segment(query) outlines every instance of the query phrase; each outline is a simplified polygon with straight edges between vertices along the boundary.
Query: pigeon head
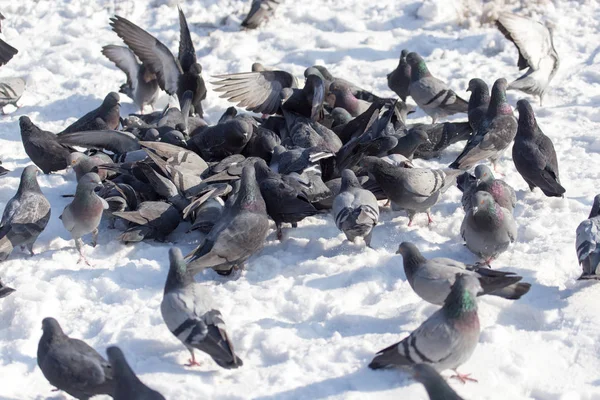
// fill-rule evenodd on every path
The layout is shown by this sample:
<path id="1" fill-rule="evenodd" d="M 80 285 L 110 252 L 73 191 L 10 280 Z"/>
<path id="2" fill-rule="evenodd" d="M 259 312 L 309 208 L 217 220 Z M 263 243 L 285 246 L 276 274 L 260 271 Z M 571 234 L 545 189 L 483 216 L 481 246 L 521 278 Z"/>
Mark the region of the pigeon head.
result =
<path id="1" fill-rule="evenodd" d="M 76 192 L 93 192 L 97 187 L 102 187 L 102 183 L 98 174 L 94 172 L 89 172 L 84 175 L 79 179 L 77 187 Z"/>
<path id="2" fill-rule="evenodd" d="M 17 193 L 22 193 L 25 191 L 33 191 L 41 193 L 41 190 L 37 181 L 37 176 L 40 170 L 34 165 L 30 165 L 25 168 L 22 173 L 18 191 Z"/>
<path id="3" fill-rule="evenodd" d="M 38 129 L 32 122 L 29 117 L 25 116 L 21 116 L 19 119 L 19 124 L 21 132 L 22 137 L 27 137 L 31 134 L 33 130 L 35 130 L 39 131 L 39 127 Z"/>
<path id="4" fill-rule="evenodd" d="M 341 187 L 340 191 L 344 191 L 351 187 L 358 188 L 362 188 L 362 187 L 355 174 L 352 170 L 348 169 L 344 169 L 341 174 Z"/>
<path id="5" fill-rule="evenodd" d="M 420 145 L 426 143 L 430 145 L 433 145 L 429 138 L 429 137 L 425 129 L 421 128 L 417 128 L 410 131 L 409 134 L 411 136 L 412 140 L 419 144 Z"/>
<path id="6" fill-rule="evenodd" d="M 310 67 L 305 70 L 304 73 L 305 78 L 307 78 L 311 75 L 317 76 L 323 80 L 325 80 L 324 76 L 322 74 L 318 69 L 313 66 L 314 67 Z"/>
<path id="7" fill-rule="evenodd" d="M 487 85 L 483 80 L 476 78 L 470 80 L 467 91 L 472 93 L 469 100 L 469 104 L 471 108 L 475 108 L 483 104 L 489 103 L 490 97 L 489 93 L 489 89 Z"/>
<path id="8" fill-rule="evenodd" d="M 335 80 L 334 79 L 333 75 L 329 72 L 325 66 L 317 65 L 316 65 L 312 67 L 316 69 L 319 71 L 323 78 L 324 78 L 329 81 Z"/>
<path id="9" fill-rule="evenodd" d="M 243 147 L 249 140 L 253 131 L 253 125 L 247 121 L 243 119 L 235 119 L 227 122 L 228 126 L 224 134 L 226 142 L 228 147 Z"/>
<path id="10" fill-rule="evenodd" d="M 167 132 L 162 136 L 161 141 L 162 142 L 174 145 L 179 147 L 186 148 L 187 146 L 187 142 L 186 142 L 184 134 L 178 130 L 172 130 Z"/>
<path id="11" fill-rule="evenodd" d="M 151 128 L 146 131 L 143 138 L 144 141 L 156 141 L 159 139 L 160 135 L 157 129 L 153 128 Z"/>
<path id="12" fill-rule="evenodd" d="M 501 78 L 496 80 L 492 88 L 490 103 L 487 114 L 488 118 L 493 117 L 497 115 L 512 115 L 512 107 L 508 104 L 506 94 L 507 82 L 505 78 Z"/>
<path id="13" fill-rule="evenodd" d="M 495 201 L 493 197 L 490 193 L 482 191 L 478 191 L 472 198 L 472 208 L 473 214 L 477 214 L 480 210 L 485 213 L 495 211 Z"/>
<path id="14" fill-rule="evenodd" d="M 304 89 L 304 92 L 307 98 L 311 103 L 311 119 L 314 120 L 322 113 L 322 106 L 325 96 L 325 90 L 324 86 L 323 81 L 319 76 L 311 74 L 307 76 Z"/>
<path id="15" fill-rule="evenodd" d="M 174 247 L 169 250 L 169 257 L 170 265 L 164 291 L 166 293 L 174 289 L 184 287 L 195 281 L 187 270 L 187 266 L 181 251 L 179 248 Z"/>
<path id="16" fill-rule="evenodd" d="M 89 157 L 83 153 L 79 152 L 71 152 L 67 158 L 67 162 L 68 166 L 74 167 L 77 164 L 82 160 Z"/>
<path id="17" fill-rule="evenodd" d="M 492 172 L 488 166 L 481 164 L 476 167 L 474 172 L 477 179 L 477 184 L 479 184 L 479 182 L 483 182 L 490 183 L 494 180 L 494 176 Z"/>
<path id="18" fill-rule="evenodd" d="M 129 375 L 135 376 L 129 365 L 126 360 L 124 355 L 120 348 L 116 346 L 112 346 L 107 348 L 106 352 L 110 363 L 114 371 L 117 376 Z"/>
<path id="19" fill-rule="evenodd" d="M 265 71 L 265 69 L 264 65 L 258 62 L 256 62 L 252 64 L 251 69 L 252 72 L 260 72 Z"/>
<path id="20" fill-rule="evenodd" d="M 396 254 L 401 254 L 403 258 L 404 269 L 408 279 L 411 281 L 412 274 L 414 274 L 421 264 L 425 262 L 426 260 L 422 255 L 418 248 L 413 243 L 409 242 L 402 242 L 399 246 Z"/>
<path id="21" fill-rule="evenodd" d="M 410 52 L 406 57 L 406 61 L 411 67 L 411 79 L 413 82 L 425 77 L 432 76 L 428 70 L 427 66 L 425 62 L 421 56 L 415 52 Z"/>
<path id="22" fill-rule="evenodd" d="M 476 297 L 483 292 L 481 285 L 478 278 L 474 276 L 462 274 L 458 274 L 449 294 L 444 303 L 443 308 L 448 318 L 459 318 L 468 313 L 477 312 L 477 304 Z"/>
<path id="23" fill-rule="evenodd" d="M 600 194 L 599 194 L 595 196 L 592 208 L 590 213 L 587 219 L 595 217 L 599 215 L 600 215 Z"/>
<path id="24" fill-rule="evenodd" d="M 400 60 L 401 59 L 405 59 L 409 52 L 408 50 L 405 49 L 401 50 Z"/>
<path id="25" fill-rule="evenodd" d="M 198 63 L 194 63 L 190 68 L 190 72 L 194 73 L 192 74 L 200 75 L 202 72 L 202 66 Z"/>
<path id="26" fill-rule="evenodd" d="M 42 320 L 42 324 L 43 336 L 50 338 L 57 336 L 64 336 L 64 333 L 60 325 L 57 320 L 51 317 L 47 317 Z"/>
<path id="27" fill-rule="evenodd" d="M 258 182 L 262 182 L 264 180 L 274 176 L 276 174 L 268 167 L 264 159 L 262 159 L 255 161 L 254 166 L 256 174 L 256 178 Z"/>
<path id="28" fill-rule="evenodd" d="M 115 92 L 110 92 L 105 98 L 102 104 L 103 109 L 104 108 L 110 108 L 114 107 L 118 105 L 120 100 L 119 94 Z"/>
<path id="29" fill-rule="evenodd" d="M 469 92 L 475 93 L 476 92 L 489 94 L 489 89 L 486 83 L 482 79 L 476 78 L 472 78 L 469 82 L 467 90 Z"/>
<path id="30" fill-rule="evenodd" d="M 519 127 L 517 134 L 521 136 L 525 135 L 528 136 L 532 136 L 536 133 L 537 129 L 537 125 L 536 118 L 530 103 L 526 100 L 522 99 L 517 102 L 517 109 L 519 113 L 519 117 L 518 121 Z"/>
<path id="31" fill-rule="evenodd" d="M 333 122 L 332 127 L 343 125 L 349 122 L 352 118 L 351 114 L 346 110 L 345 109 L 340 107 L 337 107 L 332 110 L 330 114 L 333 119 Z"/>

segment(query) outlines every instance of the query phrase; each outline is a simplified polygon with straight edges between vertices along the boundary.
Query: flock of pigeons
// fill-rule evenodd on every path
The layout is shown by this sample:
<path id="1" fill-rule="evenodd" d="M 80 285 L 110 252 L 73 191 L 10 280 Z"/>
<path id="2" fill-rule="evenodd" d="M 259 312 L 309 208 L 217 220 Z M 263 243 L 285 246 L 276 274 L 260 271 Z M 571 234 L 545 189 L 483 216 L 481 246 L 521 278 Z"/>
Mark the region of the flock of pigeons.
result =
<path id="1" fill-rule="evenodd" d="M 81 259 L 86 262 L 82 237 L 92 233 L 94 247 L 103 215 L 113 228 L 117 220 L 124 221 L 123 243 L 166 239 L 183 220 L 206 235 L 198 247 L 186 256 L 172 247 L 161 310 L 165 324 L 191 353 L 190 365 L 197 365 L 195 349 L 206 353 L 221 367 L 229 369 L 243 366 L 227 333 L 222 314 L 214 307 L 205 285 L 193 281 L 196 274 L 209 268 L 225 276 L 243 267 L 246 260 L 261 249 L 269 232 L 269 217 L 275 222 L 278 240 L 283 240 L 282 224 L 294 226 L 304 218 L 328 211 L 349 241 L 362 237 L 368 247 L 379 217 L 380 201 L 387 200 L 393 210 L 407 211 L 410 225 L 417 213 L 428 213 L 448 188 L 456 184 L 461 191 L 465 215 L 460 231 L 467 248 L 482 260 L 475 266 L 444 258 L 426 259 L 415 245 L 405 241 L 398 247 L 409 284 L 424 301 L 443 306 L 405 339 L 379 352 L 368 366 L 375 369 L 410 365 L 416 379 L 424 383 L 431 399 L 460 399 L 437 372 L 456 369 L 469 359 L 478 342 L 480 332 L 476 296 L 487 294 L 515 300 L 526 294 L 531 286 L 514 273 L 491 270 L 490 263 L 516 240 L 517 226 L 512 213 L 517 200 L 514 190 L 480 162 L 490 160 L 494 167 L 510 144 L 515 167 L 533 191 L 538 186 L 546 196 L 564 196 L 552 141 L 542 133 L 528 100 L 517 101 L 518 120 L 506 98 L 506 89 L 518 89 L 542 98 L 559 65 L 550 31 L 538 22 L 503 13 L 496 25 L 519 48 L 519 67 L 530 69 L 509 86 L 504 78 L 494 82 L 490 95 L 487 84 L 478 78 L 469 81 L 470 100 L 465 101 L 429 71 L 424 60 L 415 52 L 402 51 L 398 67 L 388 75 L 388 85 L 400 99 L 381 98 L 317 65 L 306 69 L 304 87 L 300 89 L 291 73 L 254 64 L 251 72 L 218 76 L 215 90 L 239 106 L 263 115 L 238 114 L 234 107 L 228 108 L 215 126 L 202 120 L 202 101 L 208 96 L 184 14 L 179 10 L 181 34 L 178 58 L 152 35 L 121 16 L 111 18 L 111 27 L 127 46 L 106 45 L 101 52 L 128 76 L 120 91 L 133 99 L 143 113 L 121 117 L 118 93 L 109 93 L 100 105 L 57 134 L 40 129 L 26 115 L 19 118 L 23 147 L 35 166 L 25 167 L 18 190 L 6 206 L 0 225 L 0 260 L 6 260 L 15 247 L 27 248 L 33 256 L 33 245 L 51 217 L 51 207 L 37 183 L 38 168 L 46 174 L 72 167 L 79 182 L 72 201 L 59 217 L 74 240 Z M 164 399 L 162 395 L 144 385 L 134 374 L 118 347 L 107 349 L 108 361 L 82 341 L 68 337 L 54 318 L 45 318 L 37 356 L 40 369 L 51 384 L 81 400 L 103 393 L 118 399 Z M 577 250 L 584 278 L 598 278 L 600 261 L 600 194 L 588 219 L 577 228 Z M 414 168 L 411 159 L 438 157 L 446 147 L 459 141 L 467 141 L 463 151 L 447 169 Z M 405 102 L 409 96 L 432 120 L 432 124 L 407 124 L 407 116 L 415 108 Z M 144 107 L 153 105 L 161 89 L 173 97 L 165 110 L 143 114 Z M 278 1 L 253 1 L 255 12 L 271 11 Z M 468 114 L 465 122 L 435 122 L 456 113 Z M 15 290 L 0 283 L 0 298 Z M 474 379 L 457 371 L 455 377 L 463 382 Z"/>

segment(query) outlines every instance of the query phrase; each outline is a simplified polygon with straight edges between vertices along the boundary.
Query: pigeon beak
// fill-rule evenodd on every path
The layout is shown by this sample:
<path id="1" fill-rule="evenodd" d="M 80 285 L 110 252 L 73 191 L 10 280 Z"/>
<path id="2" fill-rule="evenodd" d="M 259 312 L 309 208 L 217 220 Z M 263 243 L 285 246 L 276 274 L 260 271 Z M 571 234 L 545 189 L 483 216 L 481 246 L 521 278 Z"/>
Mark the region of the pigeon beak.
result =
<path id="1" fill-rule="evenodd" d="M 395 254 L 403 254 L 402 250 L 400 249 L 402 248 L 398 248 L 398 249 Z"/>

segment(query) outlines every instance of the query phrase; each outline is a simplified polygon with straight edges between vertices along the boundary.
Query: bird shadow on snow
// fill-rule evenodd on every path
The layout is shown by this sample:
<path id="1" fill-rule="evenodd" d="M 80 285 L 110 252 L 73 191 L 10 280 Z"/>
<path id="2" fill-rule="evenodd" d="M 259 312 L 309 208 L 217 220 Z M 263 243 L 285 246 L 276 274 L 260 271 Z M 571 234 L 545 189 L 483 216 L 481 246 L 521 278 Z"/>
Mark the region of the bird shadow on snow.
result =
<path id="1" fill-rule="evenodd" d="M 336 395 L 342 392 L 358 392 L 362 393 L 375 392 L 392 389 L 396 387 L 403 387 L 412 383 L 412 380 L 408 379 L 408 375 L 396 370 L 384 371 L 373 371 L 365 367 L 347 375 L 331 378 L 304 386 L 266 396 L 256 397 L 255 400 L 308 399 L 320 399 Z M 390 374 L 394 374 L 395 379 L 389 379 Z"/>

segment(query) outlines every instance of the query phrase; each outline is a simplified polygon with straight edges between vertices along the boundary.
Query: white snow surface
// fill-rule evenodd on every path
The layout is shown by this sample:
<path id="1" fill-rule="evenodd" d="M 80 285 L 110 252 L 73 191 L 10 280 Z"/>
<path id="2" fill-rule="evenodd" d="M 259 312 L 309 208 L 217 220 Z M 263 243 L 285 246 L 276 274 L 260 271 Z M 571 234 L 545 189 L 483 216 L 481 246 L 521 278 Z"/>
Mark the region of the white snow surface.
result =
<path id="1" fill-rule="evenodd" d="M 52 220 L 35 245 L 37 256 L 30 257 L 17 249 L 0 267 L 0 277 L 18 292 L 0 301 L 0 399 L 64 399 L 68 395 L 54 391 L 35 364 L 42 318 L 55 316 L 69 336 L 82 339 L 103 354 L 109 345 L 119 344 L 139 378 L 171 399 L 427 399 L 424 388 L 401 371 L 371 371 L 366 367 L 376 352 L 402 339 L 437 309 L 418 298 L 407 283 L 397 245 L 402 241 L 414 241 L 427 257 L 444 256 L 471 263 L 476 259 L 462 244 L 459 229 L 463 216 L 459 189 L 451 188 L 433 209 L 434 223 L 427 227 L 425 215 L 418 216 L 413 227 L 407 228 L 407 215 L 382 208 L 381 221 L 374 231 L 372 249 L 346 242 L 329 215 L 306 219 L 280 243 L 272 230 L 263 249 L 249 260 L 245 271 L 233 278 L 222 278 L 210 271 L 196 278 L 210 289 L 226 320 L 230 336 L 245 366 L 237 370 L 225 371 L 200 353 L 201 367 L 185 368 L 189 353 L 164 325 L 159 309 L 168 268 L 168 249 L 176 244 L 187 254 L 202 237 L 196 232 L 185 234 L 188 226 L 181 226 L 168 243 L 146 242 L 127 246 L 116 240 L 119 233 L 102 223 L 98 247 L 84 246 L 92 266 L 77 264 L 78 254 L 58 217 L 69 200 L 60 196 L 75 191 L 74 172 L 63 172 L 37 178 L 52 207 Z M 508 150 L 500 165 L 506 181 L 516 188 L 518 201 L 515 214 L 519 227 L 518 241 L 494 263 L 494 268 L 515 271 L 534 286 L 519 302 L 492 297 L 480 298 L 481 340 L 471 359 L 459 371 L 472 374 L 480 383 L 449 382 L 464 399 L 600 399 L 600 314 L 598 310 L 600 284 L 575 281 L 580 273 L 574 248 L 575 228 L 587 216 L 600 179 L 600 89 L 600 3 L 556 0 L 535 2 L 535 9 L 518 12 L 555 23 L 555 44 L 562 64 L 542 107 L 530 97 L 541 128 L 554 141 L 567 197 L 547 198 L 538 190 L 531 192 L 516 171 Z M 458 1 L 419 1 L 405 0 L 309 0 L 284 2 L 266 25 L 254 31 L 239 31 L 239 24 L 249 7 L 249 0 L 199 0 L 182 2 L 206 82 L 215 74 L 248 71 L 255 60 L 284 69 L 301 77 L 305 67 L 324 63 L 333 73 L 384 96 L 393 96 L 385 81 L 403 47 L 421 53 L 434 75 L 446 81 L 467 99 L 467 82 L 476 76 L 491 84 L 499 77 L 518 78 L 517 51 L 494 27 L 475 24 L 467 30 L 457 18 L 464 5 Z M 0 118 L 0 158 L 11 173 L 0 179 L 0 208 L 15 194 L 23 167 L 30 163 L 21 143 L 17 118 L 25 114 L 46 130 L 57 132 L 99 104 L 109 91 L 117 91 L 125 76 L 100 54 L 102 45 L 122 43 L 109 27 L 109 17 L 118 13 L 150 31 L 176 53 L 179 35 L 176 1 L 50 1 L 22 0 L 1 2 L 3 38 L 20 51 L 0 72 L 0 77 L 26 76 L 29 85 L 18 110 Z M 208 87 L 207 120 L 215 122 L 229 104 Z M 438 160 L 415 162 L 420 166 L 447 166 L 458 154 L 463 144 L 454 145 Z M 122 95 L 122 115 L 137 111 L 129 99 Z M 524 93 L 508 92 L 512 106 Z M 410 121 L 429 121 L 421 110 Z"/>

